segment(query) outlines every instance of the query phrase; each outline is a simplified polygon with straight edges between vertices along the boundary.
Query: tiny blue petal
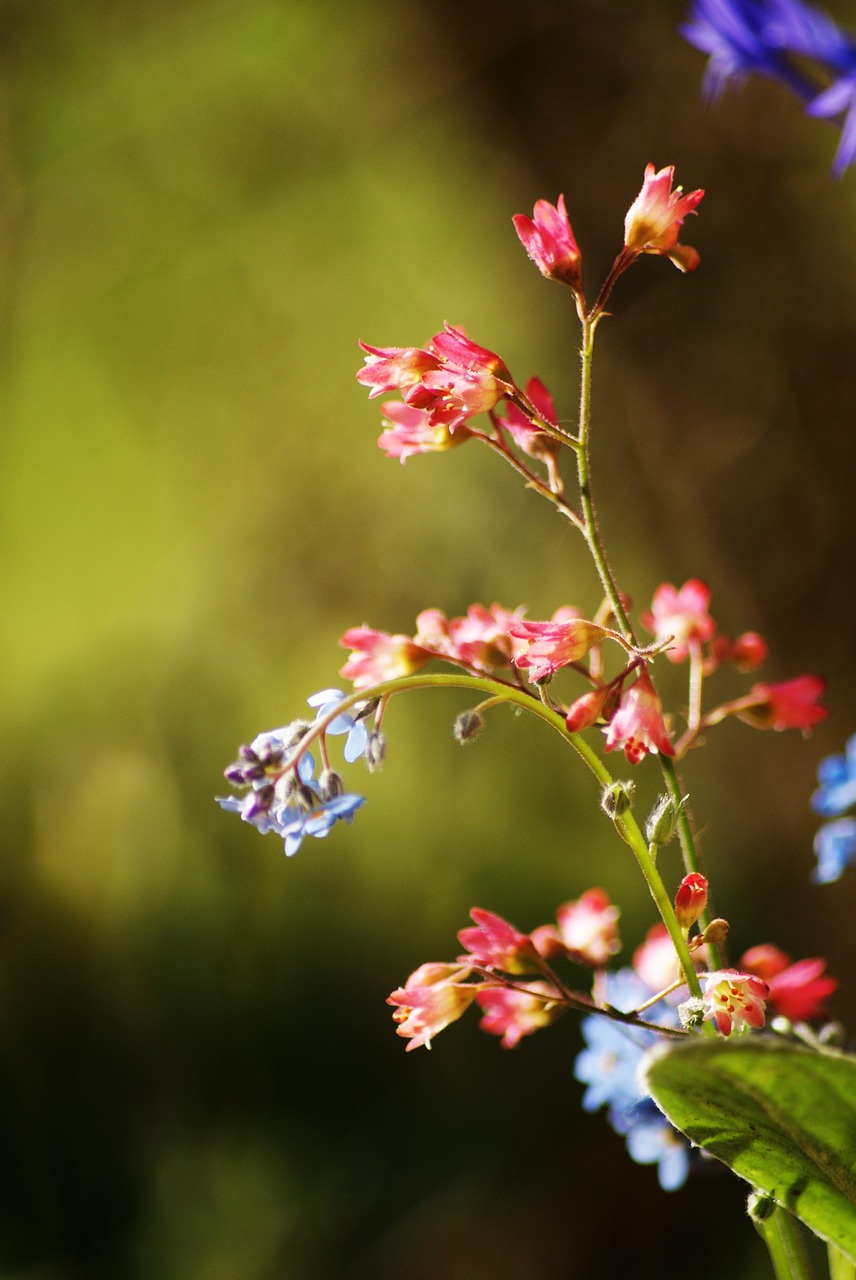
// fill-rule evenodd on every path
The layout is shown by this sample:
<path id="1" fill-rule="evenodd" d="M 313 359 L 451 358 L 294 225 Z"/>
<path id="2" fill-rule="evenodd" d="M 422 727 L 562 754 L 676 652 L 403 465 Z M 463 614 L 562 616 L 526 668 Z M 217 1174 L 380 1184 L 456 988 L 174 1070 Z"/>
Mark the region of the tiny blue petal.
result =
<path id="1" fill-rule="evenodd" d="M 856 818 L 842 818 L 826 824 L 819 829 L 814 839 L 814 849 L 819 863 L 811 876 L 812 882 L 823 884 L 836 882 L 856 859 Z"/>

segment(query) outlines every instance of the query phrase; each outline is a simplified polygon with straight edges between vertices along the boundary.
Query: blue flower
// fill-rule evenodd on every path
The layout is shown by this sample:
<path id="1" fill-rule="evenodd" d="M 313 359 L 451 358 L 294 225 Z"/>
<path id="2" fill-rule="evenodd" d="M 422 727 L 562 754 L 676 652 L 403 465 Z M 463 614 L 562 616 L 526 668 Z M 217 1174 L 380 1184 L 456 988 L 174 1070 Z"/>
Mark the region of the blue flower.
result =
<path id="1" fill-rule="evenodd" d="M 338 820 L 352 821 L 357 810 L 365 801 L 364 797 L 354 794 L 343 794 L 324 800 L 314 792 L 311 802 L 307 796 L 308 808 L 301 804 L 289 805 L 275 812 L 276 829 L 283 838 L 285 855 L 290 857 L 297 853 L 305 836 L 324 838 Z"/>
<path id="2" fill-rule="evenodd" d="M 677 1189 L 686 1179 L 689 1168 L 689 1147 L 685 1140 L 660 1113 L 651 1099 L 643 1093 L 638 1080 L 638 1068 L 645 1051 L 658 1041 L 657 1033 L 646 1028 L 620 1023 L 598 1015 L 589 1015 L 581 1021 L 581 1029 L 586 1046 L 576 1058 L 574 1076 L 588 1087 L 581 1102 L 586 1112 L 608 1107 L 608 1121 L 615 1132 L 625 1137 L 628 1153 L 636 1163 L 657 1163 L 660 1185 L 666 1190 Z M 616 1008 L 627 1011 L 642 1003 L 653 994 L 632 969 L 626 968 L 607 975 L 607 1000 Z M 646 1016 L 665 1024 L 678 1021 L 676 1011 L 662 1001 L 646 1012 Z"/>
<path id="3" fill-rule="evenodd" d="M 825 824 L 818 830 L 814 842 L 814 849 L 819 863 L 811 876 L 813 883 L 832 883 L 840 879 L 845 870 L 856 862 L 856 818 L 846 817 Z"/>
<path id="4" fill-rule="evenodd" d="M 821 761 L 817 772 L 819 787 L 812 796 L 811 801 L 813 810 L 824 818 L 839 817 L 856 803 L 856 734 L 847 741 L 844 755 L 832 755 Z"/>
<path id="5" fill-rule="evenodd" d="M 326 732 L 332 735 L 347 734 L 344 750 L 344 757 L 349 764 L 364 756 L 368 739 L 368 733 L 364 721 L 355 719 L 349 712 L 343 712 L 327 726 Z M 337 705 L 345 700 L 346 695 L 338 689 L 325 689 L 311 696 L 307 701 L 310 706 L 317 707 L 316 720 L 322 718 L 333 711 Z"/>
<path id="6" fill-rule="evenodd" d="M 694 0 L 689 21 L 681 30 L 687 41 L 709 55 L 703 89 L 706 98 L 717 99 L 731 81 L 737 83 L 754 74 L 778 80 L 805 102 L 807 114 L 842 122 L 842 138 L 833 163 L 833 173 L 838 177 L 856 157 L 856 43 L 851 35 L 841 29 L 826 13 L 799 0 Z M 816 77 L 805 74 L 799 65 L 806 62 L 813 63 L 822 80 L 831 81 L 824 86 Z"/>

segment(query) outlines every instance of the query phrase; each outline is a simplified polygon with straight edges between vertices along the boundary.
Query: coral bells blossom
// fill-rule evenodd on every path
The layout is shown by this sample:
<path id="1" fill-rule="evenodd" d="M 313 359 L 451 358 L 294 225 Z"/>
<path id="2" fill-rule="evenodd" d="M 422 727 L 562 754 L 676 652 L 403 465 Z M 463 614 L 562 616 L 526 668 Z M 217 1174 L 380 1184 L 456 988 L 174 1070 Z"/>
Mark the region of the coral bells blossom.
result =
<path id="1" fill-rule="evenodd" d="M 339 640 L 342 646 L 354 650 L 340 672 L 342 676 L 353 681 L 356 689 L 366 688 L 377 683 L 415 673 L 434 655 L 405 635 L 392 635 L 364 626 L 348 629 Z"/>
<path id="2" fill-rule="evenodd" d="M 658 643 L 664 643 L 672 637 L 672 643 L 666 651 L 666 657 L 675 664 L 687 659 L 690 642 L 704 642 L 710 639 L 715 631 L 715 624 L 708 612 L 710 592 L 706 584 L 698 579 L 690 579 L 678 590 L 670 583 L 665 583 L 658 587 L 654 594 L 650 611 L 645 612 L 640 616 L 644 626 L 654 634 Z"/>
<path id="3" fill-rule="evenodd" d="M 508 401 L 505 416 L 498 421 L 510 434 L 515 444 L 530 457 L 541 459 L 555 456 L 561 448 L 561 442 L 536 426 L 532 418 L 526 415 L 518 405 Z M 553 399 L 546 387 L 539 379 L 533 377 L 526 384 L 525 397 L 537 415 L 544 421 L 557 428 L 558 422 Z"/>
<path id="4" fill-rule="evenodd" d="M 360 346 L 366 354 L 365 365 L 356 375 L 359 382 L 368 387 L 370 399 L 384 393 L 397 392 L 409 403 L 426 398 L 420 394 L 420 383 L 424 374 L 439 367 L 439 360 L 426 350 L 419 348 L 376 348 L 360 342 Z"/>
<path id="5" fill-rule="evenodd" d="M 501 1036 L 501 1047 L 514 1048 L 524 1036 L 531 1034 L 554 1021 L 563 1008 L 551 998 L 558 995 L 555 989 L 546 982 L 537 981 L 529 984 L 527 991 L 510 988 L 483 987 L 476 996 L 476 1002 L 485 1011 L 479 1025 L 481 1029 L 488 1033 Z"/>
<path id="6" fill-rule="evenodd" d="M 705 1007 L 704 1021 L 713 1020 L 722 1035 L 729 1036 L 733 1029 L 742 1030 L 746 1025 L 759 1030 L 765 1024 L 765 1001 L 769 992 L 767 983 L 754 975 L 733 970 L 720 970 L 704 975 L 707 979 L 703 992 L 703 1000 Z"/>
<path id="7" fill-rule="evenodd" d="M 825 689 L 825 682 L 822 677 L 806 674 L 781 683 L 769 684 L 755 684 L 738 711 L 739 717 L 756 728 L 771 728 L 779 731 L 789 728 L 799 728 L 805 732 L 828 716 L 828 708 L 816 704 Z"/>
<path id="8" fill-rule="evenodd" d="M 684 196 L 681 187 L 671 188 L 675 168 L 671 165 L 657 172 L 651 163 L 645 169 L 642 189 L 628 211 L 625 220 L 625 250 L 633 254 L 652 253 L 669 257 L 681 271 L 695 270 L 700 260 L 696 249 L 677 243 L 678 230 L 686 216 L 694 211 L 704 195 L 703 190 L 696 190 Z"/>
<path id="9" fill-rule="evenodd" d="M 515 665 L 528 671 L 530 679 L 537 682 L 549 679 L 561 667 L 578 661 L 592 648 L 610 634 L 605 628 L 581 618 L 573 618 L 566 621 L 521 622 L 511 628 L 510 633 L 513 638 L 526 642 L 526 648 L 514 658 Z"/>
<path id="10" fill-rule="evenodd" d="M 435 419 L 429 411 L 416 408 L 399 401 L 388 401 L 383 406 L 385 428 L 378 439 L 378 446 L 385 451 L 388 457 L 400 459 L 402 465 L 411 455 L 446 451 L 466 442 L 473 434 L 462 424 L 453 432 L 446 423 Z"/>
<path id="11" fill-rule="evenodd" d="M 592 968 L 603 968 L 621 948 L 617 925 L 620 909 L 612 903 L 606 891 L 600 888 L 593 888 L 584 892 L 578 900 L 565 903 L 557 909 L 558 930 L 551 926 L 543 926 L 533 932 L 532 939 L 541 954 L 548 958 L 558 955 L 563 955 Z"/>
<path id="12" fill-rule="evenodd" d="M 630 763 L 639 763 L 647 753 L 661 753 L 668 756 L 674 755 L 674 749 L 666 731 L 661 703 L 647 672 L 644 668 L 632 687 L 623 694 L 619 707 L 612 718 L 606 731 L 605 751 L 610 751 L 619 746 L 623 748 L 627 759 Z"/>
<path id="13" fill-rule="evenodd" d="M 825 1001 L 838 987 L 837 979 L 825 974 L 826 960 L 817 957 L 791 963 L 790 957 L 775 946 L 765 944 L 749 949 L 741 959 L 741 967 L 767 982 L 769 990 L 767 1001 L 779 1014 L 793 1021 L 811 1021 L 825 1016 Z"/>
<path id="14" fill-rule="evenodd" d="M 538 955 L 530 938 L 520 932 L 512 925 L 494 913 L 479 909 L 473 909 L 470 914 L 476 926 L 464 928 L 458 934 L 459 941 L 470 954 L 461 960 L 468 962 L 499 969 L 507 973 L 521 973 L 529 971 L 538 964 Z"/>
<path id="15" fill-rule="evenodd" d="M 557 280 L 568 285 L 577 293 L 581 288 L 581 254 L 577 244 L 566 212 L 564 196 L 560 194 L 556 207 L 545 200 L 536 201 L 533 212 L 534 220 L 522 214 L 513 216 L 514 227 L 528 255 L 546 278 Z"/>
<path id="16" fill-rule="evenodd" d="M 468 984 L 469 966 L 431 963 L 422 966 L 411 974 L 404 987 L 392 992 L 386 1003 L 395 1006 L 393 1017 L 398 1024 L 397 1034 L 410 1040 L 406 1051 L 421 1047 L 431 1048 L 431 1038 L 462 1015 L 473 1001 L 479 989 L 478 984 Z"/>

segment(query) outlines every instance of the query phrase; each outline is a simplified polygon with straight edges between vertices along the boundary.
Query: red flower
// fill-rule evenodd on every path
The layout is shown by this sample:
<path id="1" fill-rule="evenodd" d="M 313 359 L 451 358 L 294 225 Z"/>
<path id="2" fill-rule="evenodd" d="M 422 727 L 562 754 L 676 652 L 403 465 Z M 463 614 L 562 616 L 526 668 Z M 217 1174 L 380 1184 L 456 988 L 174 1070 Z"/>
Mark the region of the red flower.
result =
<path id="1" fill-rule="evenodd" d="M 555 457 L 561 447 L 560 442 L 534 425 L 531 419 L 515 404 L 508 402 L 505 415 L 500 421 L 502 426 L 508 431 L 516 445 L 529 456 L 541 459 L 551 456 Z M 528 381 L 525 391 L 526 398 L 540 417 L 554 426 L 558 425 L 554 404 L 551 395 L 543 383 L 538 379 L 533 377 Z"/>
<path id="2" fill-rule="evenodd" d="M 767 684 L 757 684 L 751 689 L 747 699 L 741 701 L 740 718 L 757 728 L 770 728 L 781 731 L 787 728 L 799 728 L 805 732 L 829 715 L 828 707 L 817 705 L 817 700 L 825 690 L 825 682 L 822 677 L 806 674 L 781 683 Z"/>
<path id="3" fill-rule="evenodd" d="M 675 909 L 678 922 L 682 929 L 688 929 L 695 923 L 706 908 L 708 899 L 708 883 L 705 877 L 698 873 L 690 873 L 684 877 L 675 895 Z"/>
<path id="4" fill-rule="evenodd" d="M 681 187 L 671 188 L 675 167 L 669 166 L 657 172 L 650 163 L 645 170 L 642 189 L 628 211 L 625 220 L 625 249 L 635 254 L 648 253 L 660 254 L 669 257 L 681 271 L 695 270 L 700 259 L 696 249 L 677 243 L 678 230 L 686 216 L 694 211 L 704 194 L 703 190 L 696 190 L 684 196 Z"/>
<path id="5" fill-rule="evenodd" d="M 793 1021 L 811 1021 L 825 1016 L 825 1001 L 838 987 L 837 979 L 823 975 L 827 961 L 818 957 L 792 963 L 788 955 L 772 945 L 764 944 L 750 949 L 741 959 L 742 968 L 766 981 L 769 988 L 768 1002 L 783 1016 Z"/>
<path id="6" fill-rule="evenodd" d="M 611 751 L 617 746 L 623 747 L 626 757 L 630 763 L 639 763 L 647 753 L 660 753 L 670 756 L 674 755 L 674 749 L 667 734 L 663 718 L 662 705 L 647 672 L 643 669 L 634 685 L 623 694 L 619 707 L 608 725 L 605 751 Z"/>
<path id="7" fill-rule="evenodd" d="M 474 909 L 469 913 L 477 926 L 464 928 L 458 934 L 458 940 L 470 954 L 461 961 L 499 969 L 507 973 L 521 973 L 533 970 L 533 963 L 537 968 L 538 956 L 530 938 L 496 914 L 480 909 Z"/>
<path id="8" fill-rule="evenodd" d="M 534 220 L 524 215 L 514 215 L 513 222 L 517 233 L 529 256 L 544 276 L 567 284 L 577 292 L 581 287 L 581 254 L 575 239 L 565 208 L 564 196 L 560 194 L 557 207 L 544 200 L 539 200 L 534 207 Z"/>

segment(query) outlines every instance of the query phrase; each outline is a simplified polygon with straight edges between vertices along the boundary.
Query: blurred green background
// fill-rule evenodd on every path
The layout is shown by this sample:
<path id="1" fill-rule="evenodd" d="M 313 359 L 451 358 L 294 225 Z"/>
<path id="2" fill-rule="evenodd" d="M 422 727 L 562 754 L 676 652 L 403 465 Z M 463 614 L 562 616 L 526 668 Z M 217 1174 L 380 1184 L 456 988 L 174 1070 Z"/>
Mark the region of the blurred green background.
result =
<path id="1" fill-rule="evenodd" d="M 854 179 L 829 180 L 835 135 L 772 85 L 751 85 L 712 111 L 698 101 L 703 59 L 676 35 L 684 6 L 619 0 L 397 0 L 0 0 L 2 663 L 0 938 L 0 1275 L 6 1280 L 398 1280 L 566 1280 L 594 1276 L 766 1276 L 766 1258 L 742 1215 L 743 1189 L 713 1167 L 669 1197 L 598 1116 L 583 1116 L 572 1068 L 579 1032 L 571 1019 L 508 1054 L 465 1021 L 425 1053 L 404 1054 L 383 1000 L 424 959 L 449 957 L 472 904 L 495 908 L 528 930 L 594 882 L 620 900 L 628 955 L 653 918 L 630 861 L 598 813 L 588 778 L 544 727 L 497 714 L 479 744 L 462 753 L 448 731 L 462 700 L 450 694 L 399 701 L 388 714 L 389 758 L 354 826 L 305 846 L 294 862 L 213 804 L 238 743 L 302 713 L 305 696 L 336 681 L 341 631 L 360 622 L 409 632 L 421 607 L 525 602 L 536 618 L 569 601 L 593 610 L 598 594 L 578 539 L 478 448 L 396 466 L 375 448 L 380 416 L 354 381 L 360 337 L 378 345 L 421 343 L 447 318 L 502 355 L 520 382 L 537 372 L 553 389 L 561 417 L 574 416 L 576 332 L 565 292 L 543 281 L 518 246 L 509 218 L 565 191 L 592 296 L 620 243 L 623 217 L 649 160 L 708 193 L 686 236 L 703 258 L 692 278 L 649 258 L 622 280 L 598 342 L 594 470 L 603 528 L 622 586 L 643 605 L 658 582 L 705 576 L 722 630 L 761 629 L 774 647 L 766 679 L 825 671 L 834 713 L 809 742 L 725 724 L 685 766 L 721 913 L 733 919 L 734 951 L 769 940 L 800 956 L 823 951 L 845 984 L 835 1010 L 853 1022 L 852 883 L 810 889 L 813 770 L 855 727 L 852 503 L 856 390 Z M 656 794 L 655 771 L 640 775 L 641 806 Z"/>

